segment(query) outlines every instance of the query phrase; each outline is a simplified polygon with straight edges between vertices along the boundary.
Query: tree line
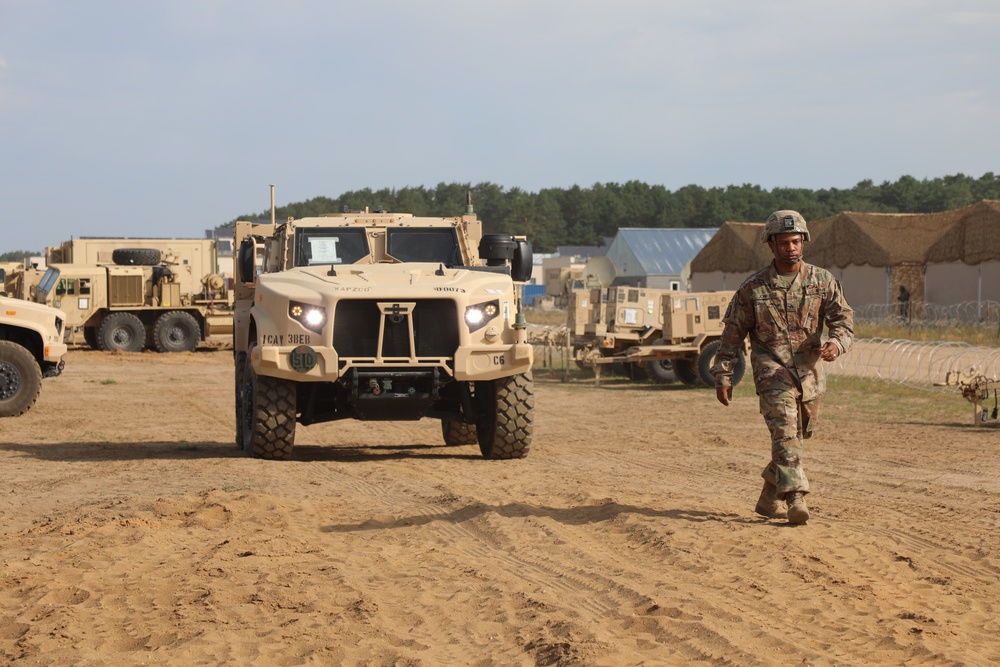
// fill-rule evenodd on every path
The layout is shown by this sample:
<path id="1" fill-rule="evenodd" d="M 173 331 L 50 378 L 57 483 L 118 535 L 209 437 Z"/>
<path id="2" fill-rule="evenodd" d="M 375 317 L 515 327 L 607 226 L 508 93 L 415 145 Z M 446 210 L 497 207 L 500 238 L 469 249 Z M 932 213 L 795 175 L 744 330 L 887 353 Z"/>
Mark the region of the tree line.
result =
<path id="1" fill-rule="evenodd" d="M 487 233 L 498 232 L 527 236 L 536 252 L 553 252 L 559 245 L 600 245 L 603 238 L 614 236 L 621 227 L 665 228 L 713 228 L 727 221 L 762 222 L 772 211 L 785 208 L 799 210 L 807 220 L 820 219 L 846 211 L 882 213 L 932 213 L 959 208 L 984 199 L 1000 199 L 1000 176 L 988 172 L 977 179 L 963 174 L 923 180 L 908 176 L 878 185 L 867 179 L 848 189 L 764 188 L 749 184 L 707 188 L 690 184 L 672 192 L 663 186 L 634 181 L 623 183 L 597 183 L 590 187 L 548 188 L 531 193 L 516 187 L 507 188 L 491 183 L 441 183 L 432 188 L 422 186 L 348 191 L 335 198 L 323 196 L 275 208 L 278 220 L 351 210 L 380 209 L 423 216 L 446 217 L 464 214 L 467 193 L 471 192 L 473 206 Z M 237 219 L 269 219 L 270 210 L 241 216 Z"/>
<path id="2" fill-rule="evenodd" d="M 1000 176 L 989 172 L 977 179 L 963 174 L 919 180 L 909 175 L 877 185 L 866 179 L 851 188 L 837 189 L 776 188 L 769 190 L 750 184 L 708 188 L 691 184 L 672 191 L 661 185 L 651 185 L 638 181 L 596 184 L 590 187 L 546 188 L 532 193 L 517 187 L 506 188 L 492 183 L 439 183 L 436 187 L 370 188 L 345 192 L 334 198 L 322 196 L 276 208 L 276 217 L 280 220 L 351 210 L 377 209 L 438 217 L 456 216 L 465 212 L 466 194 L 471 192 L 474 209 L 487 233 L 498 232 L 528 236 L 536 252 L 553 252 L 560 245 L 597 245 L 624 227 L 659 228 L 714 228 L 727 221 L 762 222 L 772 211 L 788 207 L 800 211 L 807 220 L 820 219 L 846 211 L 884 213 L 931 213 L 959 208 L 984 199 L 1000 200 Z M 25 256 L 41 255 L 41 251 L 10 251 L 0 254 L 0 261 L 22 261 Z M 270 219 L 270 210 L 240 215 L 235 219 Z"/>

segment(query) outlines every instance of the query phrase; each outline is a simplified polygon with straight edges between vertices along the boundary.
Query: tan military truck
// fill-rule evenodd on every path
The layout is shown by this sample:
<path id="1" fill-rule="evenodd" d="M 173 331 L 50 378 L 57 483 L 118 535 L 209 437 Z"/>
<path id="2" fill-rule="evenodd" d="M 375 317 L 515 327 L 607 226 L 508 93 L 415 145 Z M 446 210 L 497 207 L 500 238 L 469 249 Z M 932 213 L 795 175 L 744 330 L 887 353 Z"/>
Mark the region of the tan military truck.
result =
<path id="1" fill-rule="evenodd" d="M 67 348 L 63 341 L 63 330 L 65 314 L 55 309 L 21 300 L 0 296 L 0 417 L 18 416 L 31 409 L 40 394 L 42 378 L 58 376 L 64 368 L 64 358 Z"/>
<path id="2" fill-rule="evenodd" d="M 484 459 L 520 459 L 528 454 L 533 432 L 533 354 L 520 306 L 519 285 L 529 278 L 532 266 L 530 243 L 504 234 L 484 234 L 470 203 L 466 215 L 450 218 L 415 217 L 407 213 L 355 212 L 288 220 L 280 224 L 237 222 L 236 287 L 234 337 L 236 396 L 236 441 L 249 456 L 282 460 L 292 453 L 297 422 L 303 425 L 342 419 L 395 420 L 440 419 L 445 445 L 478 444 Z"/>
<path id="3" fill-rule="evenodd" d="M 183 293 L 198 292 L 201 278 L 209 273 L 231 278 L 232 244 L 231 239 L 197 238 L 172 238 L 88 237 L 84 236 L 65 241 L 59 245 L 45 248 L 45 265 L 58 264 L 103 265 L 115 264 L 115 251 L 137 248 L 160 251 L 161 263 L 171 266 Z"/>
<path id="4" fill-rule="evenodd" d="M 79 332 L 92 348 L 107 351 L 140 351 L 149 346 L 161 352 L 193 351 L 199 342 L 211 336 L 226 336 L 232 333 L 232 294 L 222 276 L 210 272 L 196 279 L 189 264 L 168 256 L 155 248 L 116 248 L 111 252 L 112 264 L 51 264 L 34 289 L 34 301 L 65 310 L 67 337 L 72 340 Z"/>
<path id="5" fill-rule="evenodd" d="M 587 310 L 578 305 L 569 315 L 577 322 L 573 340 L 575 357 L 580 365 L 590 365 L 599 373 L 601 365 L 614 364 L 627 368 L 642 367 L 654 381 L 667 382 L 675 378 L 688 385 L 715 385 L 710 370 L 719 347 L 724 326 L 722 319 L 734 292 L 730 291 L 694 293 L 633 287 L 593 288 L 586 297 L 581 293 L 575 300 L 577 304 L 586 299 Z M 736 385 L 745 373 L 745 358 L 741 356 L 732 380 Z"/>
<path id="6" fill-rule="evenodd" d="M 45 272 L 26 262 L 9 262 L 0 265 L 0 279 L 3 283 L 3 296 L 32 301 L 34 287 Z"/>
<path id="7" fill-rule="evenodd" d="M 574 337 L 574 351 L 578 361 L 588 354 L 591 358 L 595 349 L 603 357 L 622 357 L 626 350 L 635 346 L 655 342 L 660 338 L 663 326 L 663 310 L 662 299 L 671 290 L 620 286 L 605 288 L 596 287 L 573 291 L 568 316 L 571 320 Z M 616 369 L 629 374 L 638 379 L 651 372 L 658 378 L 659 368 L 651 369 L 652 362 L 628 362 L 621 359 L 614 362 Z"/>

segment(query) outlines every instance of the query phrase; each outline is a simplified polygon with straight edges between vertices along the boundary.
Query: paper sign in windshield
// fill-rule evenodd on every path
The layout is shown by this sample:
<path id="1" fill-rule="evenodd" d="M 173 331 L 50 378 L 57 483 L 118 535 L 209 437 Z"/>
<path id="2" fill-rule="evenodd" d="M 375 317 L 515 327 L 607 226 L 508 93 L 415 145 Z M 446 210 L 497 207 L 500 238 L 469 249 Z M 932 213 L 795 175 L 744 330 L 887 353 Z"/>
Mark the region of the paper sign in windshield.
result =
<path id="1" fill-rule="evenodd" d="M 340 239 L 336 237 L 332 238 L 310 238 L 311 257 L 310 264 L 338 264 L 343 262 L 338 254 L 337 249 L 337 245 Z"/>

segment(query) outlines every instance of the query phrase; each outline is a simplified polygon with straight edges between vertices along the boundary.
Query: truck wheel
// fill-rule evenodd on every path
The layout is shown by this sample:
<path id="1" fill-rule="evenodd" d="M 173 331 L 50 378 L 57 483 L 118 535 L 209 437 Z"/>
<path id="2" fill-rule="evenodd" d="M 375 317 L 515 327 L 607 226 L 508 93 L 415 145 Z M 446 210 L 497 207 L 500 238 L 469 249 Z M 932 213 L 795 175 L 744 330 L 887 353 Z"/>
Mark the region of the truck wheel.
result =
<path id="1" fill-rule="evenodd" d="M 633 381 L 645 381 L 649 379 L 649 375 L 647 367 L 644 363 L 634 362 L 632 363 L 626 364 L 626 375 Z"/>
<path id="2" fill-rule="evenodd" d="M 674 372 L 672 362 L 668 359 L 663 359 L 646 362 L 645 367 L 650 378 L 657 383 L 669 383 L 675 381 L 677 378 Z"/>
<path id="3" fill-rule="evenodd" d="M 97 335 L 97 327 L 84 327 L 83 333 L 85 342 L 94 350 L 99 350 L 100 348 Z"/>
<path id="4" fill-rule="evenodd" d="M 475 382 L 475 398 L 480 411 L 480 418 L 476 426 L 478 440 L 482 456 L 487 459 L 513 459 L 526 457 L 530 447 L 533 430 L 534 398 L 532 373 L 528 372 L 492 381 Z"/>
<path id="5" fill-rule="evenodd" d="M 673 370 L 676 378 L 686 386 L 695 386 L 700 384 L 700 378 L 695 364 L 690 359 L 673 359 L 672 364 Z"/>
<path id="6" fill-rule="evenodd" d="M 244 453 L 251 457 L 275 460 L 283 460 L 289 457 L 293 451 L 296 420 L 296 389 L 294 383 L 283 379 L 257 375 L 250 362 L 252 347 L 244 362 L 242 402 L 242 436 Z"/>
<path id="7" fill-rule="evenodd" d="M 159 249 L 139 248 L 121 248 L 112 250 L 112 261 L 117 265 L 158 266 L 161 261 L 161 253 Z"/>
<path id="8" fill-rule="evenodd" d="M 243 399 L 244 381 L 244 368 L 247 356 L 244 352 L 234 354 L 235 368 L 235 384 L 234 388 L 235 420 L 235 430 L 236 432 L 235 443 L 238 448 L 242 449 L 244 440 L 243 431 L 243 411 L 244 403 Z"/>
<path id="9" fill-rule="evenodd" d="M 710 371 L 715 362 L 715 358 L 722 342 L 717 340 L 709 343 L 703 348 L 698 358 L 698 372 L 702 382 L 709 387 L 715 387 L 715 380 Z M 736 386 L 741 380 L 745 372 L 745 359 L 743 354 L 738 355 L 732 379 L 733 386 Z"/>
<path id="10" fill-rule="evenodd" d="M 138 352 L 144 348 L 146 334 L 144 326 L 136 315 L 125 312 L 117 312 L 109 315 L 101 322 L 97 335 L 97 341 L 100 349 L 104 351 L 113 351 L 118 350 L 130 352 Z"/>
<path id="11" fill-rule="evenodd" d="M 10 341 L 0 341 L 0 417 L 9 417 L 18 416 L 28 411 L 35 403 L 40 392 L 42 378 L 41 369 L 32 354 L 25 347 Z"/>
<path id="12" fill-rule="evenodd" d="M 156 322 L 153 331 L 153 343 L 156 350 L 160 352 L 189 352 L 194 351 L 201 337 L 201 331 L 198 322 L 190 313 L 182 311 L 170 311 L 160 316 Z"/>
<path id="13" fill-rule="evenodd" d="M 459 446 L 477 444 L 478 439 L 475 425 L 466 423 L 456 420 L 442 419 L 441 423 L 442 427 L 442 434 L 446 446 Z"/>

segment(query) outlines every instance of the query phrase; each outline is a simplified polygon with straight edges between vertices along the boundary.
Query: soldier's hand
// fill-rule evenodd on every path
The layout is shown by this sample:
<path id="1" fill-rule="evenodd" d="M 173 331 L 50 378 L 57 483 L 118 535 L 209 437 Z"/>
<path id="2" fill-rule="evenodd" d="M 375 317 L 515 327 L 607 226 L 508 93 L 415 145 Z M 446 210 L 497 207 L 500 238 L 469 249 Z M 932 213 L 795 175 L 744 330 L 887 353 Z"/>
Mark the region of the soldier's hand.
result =
<path id="1" fill-rule="evenodd" d="M 829 341 L 823 345 L 821 349 L 821 356 L 825 361 L 830 362 L 835 361 L 840 355 L 840 348 L 834 343 Z"/>
<path id="2" fill-rule="evenodd" d="M 729 405 L 732 399 L 732 393 L 733 389 L 732 386 L 726 386 L 722 387 L 717 387 L 717 400 L 725 406 Z"/>

